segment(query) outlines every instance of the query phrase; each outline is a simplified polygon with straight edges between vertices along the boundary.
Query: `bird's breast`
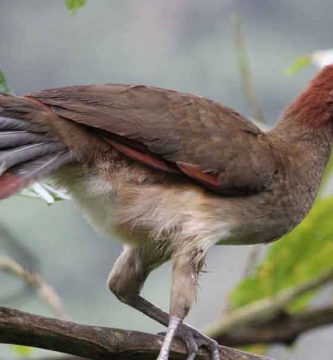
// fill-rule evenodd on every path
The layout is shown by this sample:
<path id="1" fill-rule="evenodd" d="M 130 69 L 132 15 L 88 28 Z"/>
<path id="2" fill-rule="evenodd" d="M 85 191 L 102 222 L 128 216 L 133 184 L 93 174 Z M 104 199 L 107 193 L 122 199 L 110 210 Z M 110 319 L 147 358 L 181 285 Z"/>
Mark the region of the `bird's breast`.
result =
<path id="1" fill-rule="evenodd" d="M 315 199 L 317 193 L 319 182 L 310 182 L 300 176 L 297 180 L 282 176 L 273 183 L 269 189 L 258 194 L 247 197 L 240 197 L 224 201 L 223 207 L 225 208 L 228 221 L 234 224 L 231 236 L 220 243 L 239 244 L 267 243 L 278 239 L 290 231 L 301 222 L 310 210 Z"/>

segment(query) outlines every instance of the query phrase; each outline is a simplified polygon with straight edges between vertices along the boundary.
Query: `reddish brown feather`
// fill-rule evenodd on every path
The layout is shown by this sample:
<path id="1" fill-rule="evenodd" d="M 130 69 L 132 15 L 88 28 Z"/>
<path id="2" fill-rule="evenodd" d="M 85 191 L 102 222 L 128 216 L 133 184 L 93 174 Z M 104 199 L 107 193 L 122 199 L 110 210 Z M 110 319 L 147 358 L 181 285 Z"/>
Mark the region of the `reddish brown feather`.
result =
<path id="1" fill-rule="evenodd" d="M 208 187 L 213 189 L 217 191 L 219 190 L 220 184 L 217 177 L 211 174 L 202 172 L 199 167 L 194 165 L 181 163 L 177 162 L 178 167 L 183 173 L 199 182 L 208 186 Z"/>
<path id="2" fill-rule="evenodd" d="M 217 176 L 207 173 L 202 172 L 199 167 L 194 165 L 177 162 L 177 164 L 172 163 L 168 163 L 148 152 L 144 152 L 130 146 L 114 140 L 108 139 L 107 141 L 114 146 L 114 148 L 126 156 L 156 169 L 174 173 L 177 172 L 177 168 L 184 174 L 214 190 L 218 191 L 220 185 Z"/>
<path id="3" fill-rule="evenodd" d="M 289 118 L 293 121 L 301 122 L 315 128 L 319 128 L 332 119 L 333 101 L 332 85 L 333 83 L 333 65 L 329 65 L 322 70 L 309 84 L 306 90 L 299 95 L 286 111 L 284 116 L 287 120 Z"/>
<path id="4" fill-rule="evenodd" d="M 145 153 L 136 149 L 132 147 L 121 143 L 114 140 L 108 139 L 108 142 L 113 145 L 113 147 L 126 156 L 130 158 L 157 169 L 169 172 L 175 172 L 175 168 L 170 165 L 166 162 L 149 153 Z"/>
<path id="5" fill-rule="evenodd" d="M 24 188 L 28 185 L 27 180 L 18 175 L 14 174 L 5 174 L 0 177 L 0 200 L 7 198 L 23 189 Z"/>

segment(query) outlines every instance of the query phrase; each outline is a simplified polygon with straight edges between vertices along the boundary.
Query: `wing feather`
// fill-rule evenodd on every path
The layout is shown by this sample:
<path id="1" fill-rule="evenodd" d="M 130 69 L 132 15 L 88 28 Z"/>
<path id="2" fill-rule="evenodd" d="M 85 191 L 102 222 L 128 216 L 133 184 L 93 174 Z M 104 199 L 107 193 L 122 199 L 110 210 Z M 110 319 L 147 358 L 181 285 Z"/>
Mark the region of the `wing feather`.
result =
<path id="1" fill-rule="evenodd" d="M 250 193 L 262 190 L 271 181 L 276 169 L 276 161 L 266 135 L 250 121 L 234 111 L 216 102 L 197 96 L 155 87 L 105 84 L 107 85 L 89 85 L 47 90 L 27 95 L 49 106 L 57 114 L 72 121 L 100 130 L 111 135 L 116 134 L 119 139 L 113 140 L 115 147 L 128 156 L 154 167 L 167 171 L 174 168 L 210 189 L 219 193 Z M 136 148 L 125 142 L 129 140 L 142 145 L 144 150 Z"/>

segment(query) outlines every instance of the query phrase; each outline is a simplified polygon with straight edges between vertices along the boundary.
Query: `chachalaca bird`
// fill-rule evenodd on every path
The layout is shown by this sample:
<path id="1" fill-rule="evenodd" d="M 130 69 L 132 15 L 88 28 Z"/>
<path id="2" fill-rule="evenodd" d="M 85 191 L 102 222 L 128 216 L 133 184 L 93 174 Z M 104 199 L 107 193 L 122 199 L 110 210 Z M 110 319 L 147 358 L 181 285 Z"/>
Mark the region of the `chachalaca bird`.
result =
<path id="1" fill-rule="evenodd" d="M 205 98 L 150 86 L 116 84 L 75 86 L 41 91 L 20 97 L 0 94 L 0 198 L 6 198 L 18 192 L 36 180 L 49 176 L 68 191 L 76 203 L 96 229 L 109 236 L 116 231 L 125 244 L 124 249 L 111 271 L 108 282 L 109 288 L 120 300 L 168 327 L 158 360 L 167 360 L 173 336 L 179 336 L 188 346 L 188 359 L 194 359 L 198 347 L 206 346 L 213 360 L 220 359 L 217 343 L 182 322 L 195 300 L 198 278 L 208 249 L 214 245 L 267 243 L 278 239 L 297 225 L 312 207 L 330 153 L 333 136 L 333 66 L 326 66 L 314 79 L 301 95 L 292 103 L 272 130 L 264 132 L 237 112 Z M 162 311 L 140 296 L 140 290 L 151 271 L 168 260 L 172 261 L 172 285 L 169 315 Z"/>

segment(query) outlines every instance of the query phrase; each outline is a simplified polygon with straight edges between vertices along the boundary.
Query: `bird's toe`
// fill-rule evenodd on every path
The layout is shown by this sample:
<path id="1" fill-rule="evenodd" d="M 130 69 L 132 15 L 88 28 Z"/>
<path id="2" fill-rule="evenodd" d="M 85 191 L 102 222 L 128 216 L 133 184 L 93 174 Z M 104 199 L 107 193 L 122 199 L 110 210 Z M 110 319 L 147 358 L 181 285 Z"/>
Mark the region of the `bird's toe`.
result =
<path id="1" fill-rule="evenodd" d="M 204 347 L 209 352 L 211 356 L 211 360 L 220 360 L 220 354 L 219 347 L 218 343 L 214 340 L 204 335 L 197 330 L 186 325 L 182 325 L 176 334 L 176 337 L 182 340 L 187 346 L 188 354 L 187 360 L 194 360 L 199 348 Z"/>

